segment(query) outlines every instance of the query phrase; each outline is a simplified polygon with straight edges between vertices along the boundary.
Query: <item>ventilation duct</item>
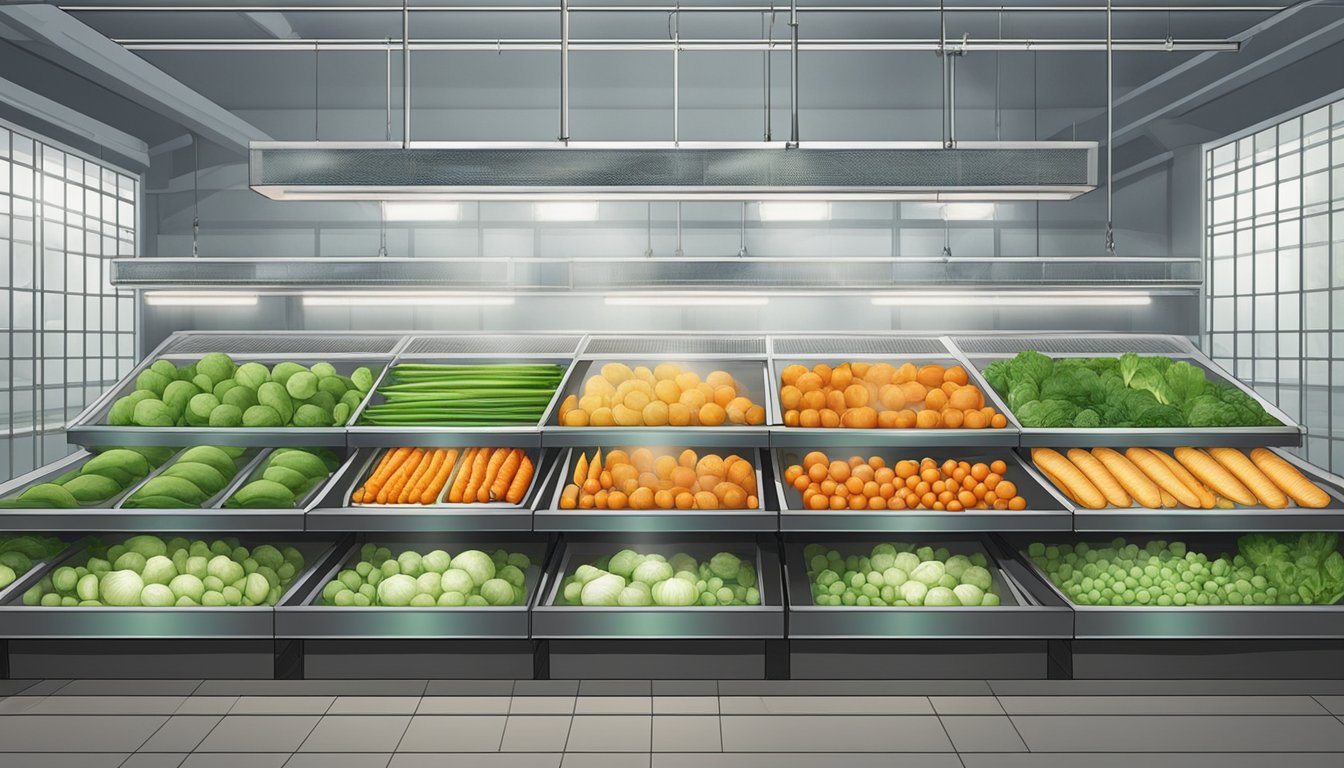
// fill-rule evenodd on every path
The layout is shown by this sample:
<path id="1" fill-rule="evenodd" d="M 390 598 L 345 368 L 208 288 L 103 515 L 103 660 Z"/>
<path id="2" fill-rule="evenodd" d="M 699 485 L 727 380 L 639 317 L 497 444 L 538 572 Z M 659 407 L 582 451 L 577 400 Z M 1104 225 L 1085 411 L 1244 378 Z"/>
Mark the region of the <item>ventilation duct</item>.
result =
<path id="1" fill-rule="evenodd" d="M 1097 142 L 961 142 L 949 149 L 939 142 L 835 143 L 804 142 L 786 149 L 782 143 L 596 143 L 478 144 L 413 142 L 407 147 L 398 142 L 256 142 L 250 147 L 250 187 L 274 200 L 390 200 L 413 199 L 460 200 L 718 200 L 741 201 L 798 200 L 863 201 L 924 200 L 1068 200 L 1092 190 L 1097 185 Z"/>

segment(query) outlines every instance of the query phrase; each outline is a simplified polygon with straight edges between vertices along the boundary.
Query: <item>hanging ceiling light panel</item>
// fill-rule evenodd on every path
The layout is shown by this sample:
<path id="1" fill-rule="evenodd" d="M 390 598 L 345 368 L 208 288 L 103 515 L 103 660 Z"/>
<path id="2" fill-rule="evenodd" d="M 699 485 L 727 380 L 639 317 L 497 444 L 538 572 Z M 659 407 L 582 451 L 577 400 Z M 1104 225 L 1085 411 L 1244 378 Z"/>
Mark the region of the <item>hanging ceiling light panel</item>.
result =
<path id="1" fill-rule="evenodd" d="M 786 149 L 783 143 L 521 143 L 507 144 L 412 142 L 406 146 L 396 142 L 253 142 L 250 152 L 250 187 L 274 200 L 521 200 L 734 201 L 1069 200 L 1097 187 L 1097 142 L 959 142 L 951 149 L 939 142 L 805 143 Z"/>

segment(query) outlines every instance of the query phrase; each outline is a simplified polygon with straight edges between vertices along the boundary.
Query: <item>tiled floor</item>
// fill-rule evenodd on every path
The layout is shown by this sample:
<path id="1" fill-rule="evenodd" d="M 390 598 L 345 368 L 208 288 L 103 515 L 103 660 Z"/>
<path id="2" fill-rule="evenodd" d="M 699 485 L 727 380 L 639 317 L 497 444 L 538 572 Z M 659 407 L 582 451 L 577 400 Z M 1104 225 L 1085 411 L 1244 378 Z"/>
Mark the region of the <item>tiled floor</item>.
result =
<path id="1" fill-rule="evenodd" d="M 1201 768 L 1344 766 L 1344 681 L 785 681 L 32 681 L 0 680 L 0 768 L 417 768 L 461 763 L 486 768 L 810 768 L 817 765 L 976 768 L 1031 766 L 1129 766 Z M 470 762 L 444 763 L 446 754 Z"/>

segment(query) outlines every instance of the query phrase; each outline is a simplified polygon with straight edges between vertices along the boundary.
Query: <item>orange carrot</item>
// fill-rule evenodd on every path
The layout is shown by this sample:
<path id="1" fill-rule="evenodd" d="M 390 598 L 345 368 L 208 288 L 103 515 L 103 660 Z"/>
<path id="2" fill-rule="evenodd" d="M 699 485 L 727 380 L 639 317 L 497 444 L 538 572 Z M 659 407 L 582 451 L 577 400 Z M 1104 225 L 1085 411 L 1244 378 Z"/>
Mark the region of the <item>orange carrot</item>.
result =
<path id="1" fill-rule="evenodd" d="M 400 465 L 377 495 L 377 503 L 381 504 L 394 503 L 406 481 L 417 466 L 424 453 L 422 449 L 415 448 L 409 456 Z"/>
<path id="2" fill-rule="evenodd" d="M 462 503 L 471 503 L 475 500 L 486 471 L 491 454 L 491 448 L 480 448 L 475 458 L 470 478 L 464 490 Z"/>
<path id="3" fill-rule="evenodd" d="M 531 482 L 534 471 L 534 466 L 530 459 L 524 454 L 521 459 L 521 463 L 507 491 L 506 500 L 513 505 L 521 502 Z"/>
<path id="4" fill-rule="evenodd" d="M 1149 452 L 1156 457 L 1196 496 L 1199 503 L 1199 508 L 1210 509 L 1215 506 L 1216 500 L 1213 494 L 1192 474 L 1184 466 L 1165 451 L 1152 447 Z"/>
<path id="5" fill-rule="evenodd" d="M 449 449 L 445 452 L 444 459 L 437 473 L 433 475 L 425 485 L 420 496 L 420 504 L 432 504 L 443 488 L 452 469 L 456 462 L 458 454 L 458 449 Z"/>
<path id="6" fill-rule="evenodd" d="M 511 483 L 517 472 L 522 459 L 525 454 L 521 449 L 516 448 L 509 452 L 499 470 L 497 475 L 489 490 L 490 498 L 496 501 L 504 500 Z"/>
<path id="7" fill-rule="evenodd" d="M 391 474 L 400 464 L 410 452 L 411 448 L 399 448 L 385 452 L 380 462 L 357 494 L 358 498 L 353 499 L 356 503 L 364 501 L 373 502 L 379 490 Z"/>
<path id="8" fill-rule="evenodd" d="M 1331 498 L 1328 494 L 1304 475 L 1295 467 L 1277 454 L 1265 448 L 1254 448 L 1251 453 L 1251 461 L 1276 485 L 1300 506 L 1310 508 L 1320 508 L 1330 505 Z"/>
<path id="9" fill-rule="evenodd" d="M 573 480 L 575 485 L 581 485 L 586 481 L 588 474 L 588 460 L 585 453 L 581 452 L 575 466 Z"/>
<path id="10" fill-rule="evenodd" d="M 427 448 L 422 454 L 420 460 L 416 466 L 407 476 L 406 480 L 402 485 L 395 499 L 395 503 L 402 504 L 407 503 L 411 497 L 415 486 L 421 477 L 432 465 L 436 451 Z"/>
<path id="11" fill-rule="evenodd" d="M 1174 451 L 1175 458 L 1184 465 L 1187 469 L 1216 493 L 1229 499 L 1235 503 L 1244 506 L 1253 506 L 1257 504 L 1257 497 L 1230 472 L 1208 454 L 1198 448 L 1186 447 L 1177 447 Z"/>
<path id="12" fill-rule="evenodd" d="M 449 493 L 448 499 L 449 503 L 462 503 L 464 496 L 464 492 L 470 478 L 472 469 L 478 452 L 483 449 L 469 448 L 463 458 L 462 462 Z"/>
<path id="13" fill-rule="evenodd" d="M 499 471 L 505 460 L 511 452 L 508 448 L 497 448 L 491 455 L 486 468 L 486 473 L 477 489 L 476 500 L 481 503 L 491 502 L 491 490 Z"/>
<path id="14" fill-rule="evenodd" d="M 1274 482 L 1253 463 L 1241 450 L 1233 448 L 1211 448 L 1207 451 L 1213 458 L 1236 476 L 1256 497 L 1266 507 L 1278 509 L 1288 507 L 1288 498 Z"/>
<path id="15" fill-rule="evenodd" d="M 427 454 L 426 458 L 404 488 L 399 498 L 399 503 L 419 503 L 419 498 L 423 490 L 422 486 L 438 472 L 438 468 L 442 463 L 446 452 L 442 449 L 435 449 Z"/>

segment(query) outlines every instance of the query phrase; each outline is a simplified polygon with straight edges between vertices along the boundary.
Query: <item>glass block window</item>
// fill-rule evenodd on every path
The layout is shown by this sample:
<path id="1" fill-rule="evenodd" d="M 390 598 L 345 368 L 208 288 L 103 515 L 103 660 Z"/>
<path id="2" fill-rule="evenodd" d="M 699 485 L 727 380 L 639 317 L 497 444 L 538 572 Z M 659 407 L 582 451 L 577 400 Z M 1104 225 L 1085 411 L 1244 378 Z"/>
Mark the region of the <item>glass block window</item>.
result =
<path id="1" fill-rule="evenodd" d="M 139 178 L 0 122 L 0 287 L 0 433 L 0 472 L 11 478 L 70 453 L 63 431 L 67 423 L 134 365 L 136 322 L 133 293 L 116 291 L 109 283 L 110 258 L 136 255 Z"/>
<path id="2" fill-rule="evenodd" d="M 1317 465 L 1344 473 L 1344 99 L 1283 120 L 1274 126 L 1214 145 L 1205 155 L 1206 297 L 1205 346 L 1210 355 L 1307 428 L 1308 435 L 1300 454 Z"/>

